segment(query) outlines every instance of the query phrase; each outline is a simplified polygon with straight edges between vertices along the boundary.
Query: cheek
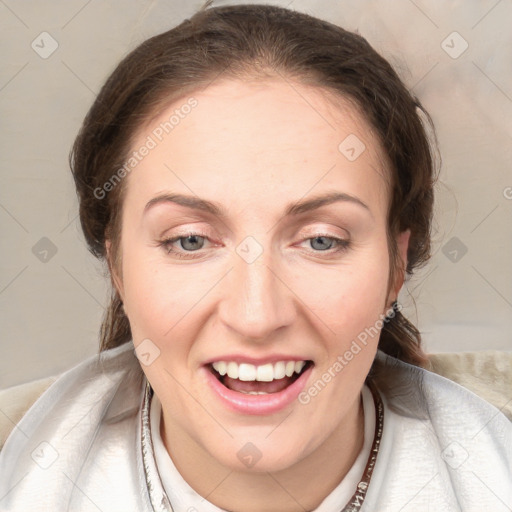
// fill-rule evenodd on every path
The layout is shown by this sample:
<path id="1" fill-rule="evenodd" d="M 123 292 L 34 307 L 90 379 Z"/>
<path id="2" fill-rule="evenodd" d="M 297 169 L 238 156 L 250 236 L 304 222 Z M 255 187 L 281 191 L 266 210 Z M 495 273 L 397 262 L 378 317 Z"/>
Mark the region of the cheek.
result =
<path id="1" fill-rule="evenodd" d="M 147 263 L 135 265 L 133 269 L 126 268 L 125 289 L 126 304 L 125 309 L 129 317 L 135 343 L 139 337 L 148 337 L 157 341 L 171 335 L 171 331 L 177 327 L 180 320 L 185 318 L 199 301 L 201 296 L 201 286 L 190 277 L 185 277 L 179 272 L 163 272 Z"/>
<path id="2" fill-rule="evenodd" d="M 178 361 L 183 365 L 183 357 L 186 361 L 194 352 L 194 341 L 207 323 L 209 316 L 213 313 L 215 304 L 211 300 L 222 281 L 226 269 L 200 263 L 196 265 L 168 263 L 164 251 L 159 249 L 132 246 L 127 249 L 123 263 L 123 268 L 125 299 L 125 310 L 130 323 L 133 340 L 136 346 L 141 340 L 148 338 L 160 348 L 163 361 L 172 361 L 171 367 Z"/>
<path id="3" fill-rule="evenodd" d="M 125 240 L 123 263 L 124 307 L 129 318 L 135 343 L 144 338 L 159 340 L 168 331 L 172 328 L 176 317 L 183 316 L 187 297 L 194 293 L 194 279 L 184 280 L 180 272 L 170 272 L 170 268 L 163 264 L 156 248 L 149 249 L 133 243 L 128 235 Z"/>
<path id="4" fill-rule="evenodd" d="M 380 244 L 372 250 L 362 251 L 348 257 L 339 266 L 328 268 L 326 267 L 314 273 L 305 271 L 294 278 L 294 288 L 299 296 L 304 297 L 304 302 L 317 316 L 330 331 L 333 335 L 345 337 L 355 335 L 369 326 L 374 324 L 385 307 L 389 267 L 387 248 L 387 244 Z"/>

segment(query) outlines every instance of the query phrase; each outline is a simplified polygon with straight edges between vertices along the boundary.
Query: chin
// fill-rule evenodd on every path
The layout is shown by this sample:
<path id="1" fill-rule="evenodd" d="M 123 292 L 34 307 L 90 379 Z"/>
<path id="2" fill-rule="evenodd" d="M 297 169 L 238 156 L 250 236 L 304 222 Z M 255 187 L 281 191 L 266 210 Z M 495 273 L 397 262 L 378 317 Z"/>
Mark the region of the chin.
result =
<path id="1" fill-rule="evenodd" d="M 316 443 L 303 437 L 299 438 L 291 438 L 290 433 L 300 431 L 299 426 L 282 431 L 280 436 L 274 433 L 269 434 L 275 427 L 262 429 L 260 425 L 254 429 L 255 436 L 247 432 L 241 433 L 233 432 L 235 438 L 211 446 L 211 438 L 204 447 L 217 462 L 233 471 L 253 473 L 279 472 L 290 468 L 297 464 L 316 448 L 316 444 L 320 444 L 321 440 L 316 439 Z"/>

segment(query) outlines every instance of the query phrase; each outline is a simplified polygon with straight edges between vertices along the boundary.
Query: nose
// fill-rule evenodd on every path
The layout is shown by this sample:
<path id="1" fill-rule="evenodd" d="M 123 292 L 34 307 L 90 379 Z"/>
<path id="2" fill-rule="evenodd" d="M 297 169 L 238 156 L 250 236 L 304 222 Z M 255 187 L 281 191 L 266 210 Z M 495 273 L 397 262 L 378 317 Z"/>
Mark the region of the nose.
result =
<path id="1" fill-rule="evenodd" d="M 270 339 L 275 331 L 289 325 L 293 322 L 296 312 L 293 293 L 290 286 L 276 265 L 272 265 L 272 259 L 261 257 L 249 264 L 237 255 L 234 256 L 234 267 L 228 275 L 228 280 L 225 284 L 224 296 L 219 306 L 219 314 L 221 322 L 237 334 L 240 338 L 263 341 Z"/>

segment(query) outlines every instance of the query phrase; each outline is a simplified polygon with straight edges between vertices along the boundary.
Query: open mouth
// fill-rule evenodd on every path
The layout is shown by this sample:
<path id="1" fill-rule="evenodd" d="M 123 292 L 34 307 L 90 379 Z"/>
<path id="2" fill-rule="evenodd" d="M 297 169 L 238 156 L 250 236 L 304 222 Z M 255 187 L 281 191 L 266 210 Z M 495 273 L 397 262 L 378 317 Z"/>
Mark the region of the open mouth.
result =
<path id="1" fill-rule="evenodd" d="M 305 372 L 314 364 L 310 359 L 306 361 L 281 361 L 258 366 L 243 363 L 239 364 L 234 362 L 218 361 L 207 365 L 210 371 L 223 386 L 233 391 L 245 394 L 254 395 L 264 395 L 278 393 L 284 390 L 290 386 Z"/>

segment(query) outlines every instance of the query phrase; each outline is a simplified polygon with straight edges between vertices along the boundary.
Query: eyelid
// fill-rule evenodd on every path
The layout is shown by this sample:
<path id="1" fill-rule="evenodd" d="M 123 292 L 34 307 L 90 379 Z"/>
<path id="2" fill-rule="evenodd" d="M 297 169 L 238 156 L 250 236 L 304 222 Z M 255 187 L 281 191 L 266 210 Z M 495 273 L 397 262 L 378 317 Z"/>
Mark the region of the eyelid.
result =
<path id="1" fill-rule="evenodd" d="M 350 239 L 350 234 L 347 229 L 342 228 L 338 228 L 340 232 L 343 231 L 343 234 L 337 232 L 332 228 L 312 227 L 304 228 L 299 231 L 298 236 L 304 238 L 308 238 L 312 237 L 321 236 L 337 238 L 346 239 Z"/>
<path id="2" fill-rule="evenodd" d="M 350 238 L 331 233 L 320 231 L 322 232 L 317 232 L 309 234 L 305 236 L 301 237 L 301 242 L 312 239 L 322 237 L 337 240 L 347 241 L 346 242 L 350 241 Z"/>

